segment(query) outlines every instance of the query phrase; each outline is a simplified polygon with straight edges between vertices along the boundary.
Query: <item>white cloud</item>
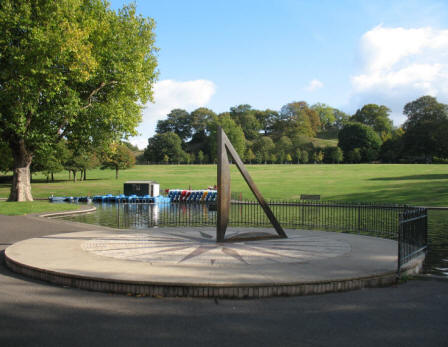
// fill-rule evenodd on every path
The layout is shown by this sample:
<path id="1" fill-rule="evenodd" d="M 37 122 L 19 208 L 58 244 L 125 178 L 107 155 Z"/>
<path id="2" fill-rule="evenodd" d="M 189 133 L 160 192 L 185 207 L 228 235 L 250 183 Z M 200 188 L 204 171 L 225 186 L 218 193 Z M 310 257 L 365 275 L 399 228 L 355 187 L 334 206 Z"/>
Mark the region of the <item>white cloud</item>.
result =
<path id="1" fill-rule="evenodd" d="M 429 27 L 412 29 L 398 28 L 389 28 L 378 26 L 363 35 L 361 39 L 361 53 L 364 63 L 362 73 L 351 78 L 353 88 L 352 103 L 359 107 L 366 103 L 380 103 L 390 107 L 396 124 L 402 123 L 405 119 L 402 113 L 403 106 L 408 102 L 412 101 L 421 96 L 428 94 L 437 97 L 440 102 L 448 102 L 448 30 L 439 30 Z"/>
<path id="2" fill-rule="evenodd" d="M 309 83 L 304 89 L 308 91 L 314 91 L 323 87 L 324 84 L 320 81 L 316 79 L 314 79 L 309 82 Z"/>
<path id="3" fill-rule="evenodd" d="M 206 106 L 215 92 L 216 88 L 213 82 L 206 80 L 178 81 L 169 80 L 163 80 L 156 83 L 154 87 L 154 104 L 150 103 L 146 104 L 143 113 L 143 120 L 138 129 L 141 135 L 131 138 L 130 142 L 142 149 L 146 147 L 148 138 L 153 136 L 158 120 L 164 119 L 172 109 L 179 108 L 191 111 L 199 107 Z"/>

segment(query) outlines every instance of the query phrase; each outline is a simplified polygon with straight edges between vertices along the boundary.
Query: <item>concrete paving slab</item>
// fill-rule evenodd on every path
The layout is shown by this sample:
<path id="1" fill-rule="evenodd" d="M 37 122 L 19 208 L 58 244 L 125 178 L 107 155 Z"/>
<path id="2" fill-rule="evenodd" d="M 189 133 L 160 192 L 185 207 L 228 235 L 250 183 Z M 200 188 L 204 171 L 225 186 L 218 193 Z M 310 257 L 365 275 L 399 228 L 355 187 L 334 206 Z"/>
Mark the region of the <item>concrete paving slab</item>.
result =
<path id="1" fill-rule="evenodd" d="M 263 296 L 318 293 L 351 289 L 394 282 L 397 259 L 397 245 L 395 241 L 358 235 L 319 231 L 287 230 L 288 239 L 278 239 L 217 243 L 214 238 L 215 228 L 159 228 L 147 232 L 100 230 L 93 229 L 88 231 L 50 235 L 22 241 L 7 248 L 5 254 L 7 263 L 13 270 L 55 283 L 72 285 L 86 289 L 137 293 L 142 291 L 146 294 L 162 293 L 167 296 L 215 296 L 215 292 L 204 290 L 209 287 L 217 289 L 218 296 L 249 296 L 249 289 L 257 289 L 255 296 Z M 229 229 L 228 235 L 235 237 L 244 234 L 270 231 L 250 228 Z M 172 290 L 167 287 L 182 287 L 182 290 Z"/>

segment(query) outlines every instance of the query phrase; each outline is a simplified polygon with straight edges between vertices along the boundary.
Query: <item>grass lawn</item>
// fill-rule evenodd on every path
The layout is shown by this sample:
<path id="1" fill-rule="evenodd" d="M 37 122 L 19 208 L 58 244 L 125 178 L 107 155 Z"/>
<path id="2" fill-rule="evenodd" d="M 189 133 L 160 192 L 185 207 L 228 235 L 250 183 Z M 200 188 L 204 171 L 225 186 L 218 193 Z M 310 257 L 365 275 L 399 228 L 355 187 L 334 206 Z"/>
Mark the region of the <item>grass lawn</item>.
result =
<path id="1" fill-rule="evenodd" d="M 354 165 L 296 165 L 247 165 L 248 170 L 266 199 L 298 199 L 301 194 L 320 194 L 323 200 L 359 201 L 399 203 L 434 206 L 448 206 L 448 165 L 441 164 L 427 165 L 358 164 Z M 216 184 L 216 165 L 142 165 L 120 172 L 119 180 L 115 180 L 113 170 L 91 170 L 87 172 L 87 181 L 73 182 L 68 180 L 68 172 L 62 172 L 55 175 L 55 182 L 47 183 L 44 176 L 37 174 L 33 176 L 32 193 L 35 198 L 46 198 L 51 195 L 60 196 L 80 196 L 123 192 L 123 182 L 130 180 L 154 180 L 160 183 L 162 189 L 171 188 L 180 188 L 203 189 Z M 236 168 L 232 165 L 232 191 L 242 191 L 243 195 L 250 196 L 249 189 Z M 4 176 L 0 184 L 0 197 L 8 197 L 10 184 Z"/>
<path id="2" fill-rule="evenodd" d="M 53 204 L 47 201 L 21 202 L 10 202 L 0 201 L 0 214 L 5 215 L 22 215 L 36 213 L 53 212 L 62 211 L 77 210 L 80 206 L 68 204 Z"/>

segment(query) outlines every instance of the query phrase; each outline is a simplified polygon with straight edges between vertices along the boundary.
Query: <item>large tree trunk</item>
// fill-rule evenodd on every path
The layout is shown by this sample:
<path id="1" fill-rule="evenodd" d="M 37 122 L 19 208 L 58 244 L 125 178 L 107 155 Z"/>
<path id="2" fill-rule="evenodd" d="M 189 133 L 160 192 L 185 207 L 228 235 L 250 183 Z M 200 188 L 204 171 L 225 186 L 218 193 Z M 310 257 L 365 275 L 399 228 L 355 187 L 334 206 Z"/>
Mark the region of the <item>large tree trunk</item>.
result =
<path id="1" fill-rule="evenodd" d="M 12 185 L 8 201 L 34 201 L 31 193 L 31 180 L 30 167 L 32 160 L 32 154 L 28 152 L 23 139 L 22 139 L 10 144 L 11 149 L 14 160 L 13 179 Z"/>
<path id="2" fill-rule="evenodd" d="M 119 170 L 117 166 L 116 168 L 116 179 L 118 179 L 119 175 Z"/>
<path id="3" fill-rule="evenodd" d="M 84 169 L 83 175 L 83 179 L 85 182 L 86 178 L 86 171 L 88 170 Z"/>

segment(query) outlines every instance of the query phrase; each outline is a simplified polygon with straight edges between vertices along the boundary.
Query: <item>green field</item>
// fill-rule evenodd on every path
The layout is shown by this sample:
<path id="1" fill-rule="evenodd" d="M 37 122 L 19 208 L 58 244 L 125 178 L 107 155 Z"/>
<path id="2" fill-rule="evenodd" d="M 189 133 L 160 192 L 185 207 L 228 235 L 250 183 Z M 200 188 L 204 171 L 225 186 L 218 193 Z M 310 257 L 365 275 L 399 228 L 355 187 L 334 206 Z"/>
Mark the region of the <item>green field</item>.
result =
<path id="1" fill-rule="evenodd" d="M 79 209 L 79 205 L 63 204 L 53 204 L 48 201 L 21 202 L 10 202 L 0 201 L 0 214 L 5 215 L 21 215 L 37 213 L 52 212 L 67 211 Z"/>
<path id="2" fill-rule="evenodd" d="M 448 165 L 441 164 L 429 165 L 405 164 L 399 165 L 380 164 L 332 165 L 296 165 L 247 165 L 248 170 L 266 199 L 298 199 L 301 194 L 320 194 L 323 200 L 359 201 L 401 203 L 430 206 L 448 206 Z M 62 172 L 55 175 L 55 182 L 47 183 L 44 176 L 37 174 L 33 175 L 32 191 L 34 198 L 46 198 L 51 195 L 60 196 L 79 196 L 111 193 L 116 194 L 123 192 L 123 182 L 130 180 L 154 180 L 159 182 L 162 189 L 171 188 L 180 188 L 203 189 L 216 184 L 216 165 L 142 165 L 120 172 L 119 180 L 115 180 L 113 170 L 92 170 L 87 172 L 87 181 L 73 182 L 68 180 L 68 172 Z M 249 190 L 236 168 L 232 166 L 232 191 L 242 191 L 244 196 L 250 196 Z M 8 197 L 10 185 L 7 178 L 3 176 L 0 185 L 0 197 Z"/>
<path id="3" fill-rule="evenodd" d="M 337 165 L 247 165 L 248 170 L 261 191 L 266 198 L 283 200 L 298 199 L 301 194 L 320 194 L 323 200 L 397 203 L 424 206 L 448 206 L 448 165 L 393 165 L 377 164 Z M 154 180 L 160 183 L 162 189 L 171 188 L 180 188 L 203 189 L 216 184 L 216 165 L 150 165 L 146 166 L 136 166 L 132 169 L 120 172 L 120 178 L 115 181 L 115 172 L 111 170 L 88 170 L 88 181 L 75 182 L 69 181 L 67 172 L 56 174 L 54 183 L 47 183 L 43 175 L 33 175 L 32 191 L 35 198 L 46 198 L 51 195 L 60 196 L 79 196 L 111 193 L 116 194 L 123 192 L 123 182 L 130 180 Z M 437 267 L 445 266 L 447 254 L 446 248 L 448 224 L 448 211 L 429 211 L 430 263 Z M 38 201 L 31 203 L 14 203 L 0 202 L 0 214 L 15 215 L 73 209 L 77 208 L 77 204 L 51 204 L 47 202 Z M 243 192 L 244 197 L 251 197 L 249 190 L 236 168 L 232 166 L 232 192 Z M 0 177 L 0 197 L 7 197 L 10 189 L 9 177 Z"/>

